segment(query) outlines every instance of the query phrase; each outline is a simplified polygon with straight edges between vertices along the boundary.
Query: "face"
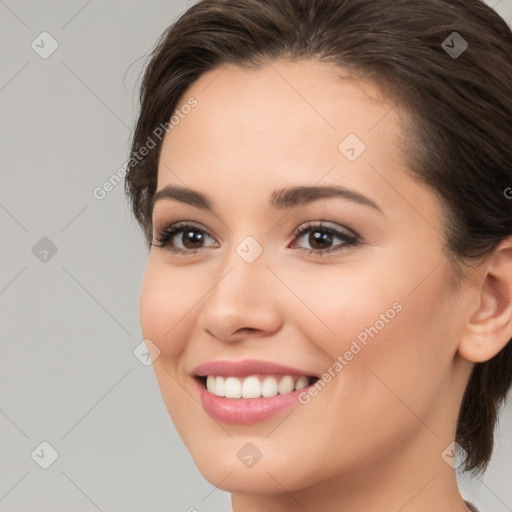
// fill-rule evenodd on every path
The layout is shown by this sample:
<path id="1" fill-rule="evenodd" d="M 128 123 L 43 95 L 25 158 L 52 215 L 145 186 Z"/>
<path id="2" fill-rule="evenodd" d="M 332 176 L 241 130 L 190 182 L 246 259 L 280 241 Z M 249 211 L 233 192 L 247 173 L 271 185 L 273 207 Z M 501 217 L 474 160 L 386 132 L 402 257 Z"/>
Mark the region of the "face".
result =
<path id="1" fill-rule="evenodd" d="M 450 279 L 452 270 L 443 252 L 441 207 L 432 191 L 408 177 L 397 146 L 402 133 L 398 111 L 373 86 L 339 76 L 340 71 L 320 63 L 276 61 L 253 70 L 230 66 L 204 74 L 183 96 L 181 107 L 193 99 L 194 108 L 181 108 L 182 115 L 164 139 L 158 169 L 158 188 L 153 215 L 155 243 L 149 255 L 140 302 L 142 334 L 161 351 L 153 364 L 164 402 L 180 435 L 205 478 L 228 491 L 271 493 L 304 489 L 350 475 L 351 479 L 417 459 L 423 464 L 437 464 L 442 450 L 452 441 L 456 405 L 463 389 L 457 343 L 462 320 Z M 257 394 L 284 381 L 276 397 L 235 398 L 248 375 L 255 376 L 244 392 Z M 226 398 L 222 396 L 222 384 L 208 391 L 198 375 L 224 376 Z M 198 369 L 200 364 L 224 360 L 234 365 Z M 251 361 L 282 364 L 287 369 L 251 365 Z M 204 195 L 200 202 L 190 191 Z M 180 186 L 189 194 L 175 193 Z"/>

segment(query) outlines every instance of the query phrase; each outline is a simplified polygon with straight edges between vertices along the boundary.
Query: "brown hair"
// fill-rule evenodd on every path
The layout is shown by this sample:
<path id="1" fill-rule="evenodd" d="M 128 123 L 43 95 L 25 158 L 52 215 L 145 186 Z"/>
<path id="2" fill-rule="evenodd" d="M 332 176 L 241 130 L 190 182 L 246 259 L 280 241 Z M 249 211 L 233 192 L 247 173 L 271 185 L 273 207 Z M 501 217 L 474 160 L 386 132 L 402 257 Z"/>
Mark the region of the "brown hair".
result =
<path id="1" fill-rule="evenodd" d="M 204 73 L 222 65 L 257 66 L 276 58 L 308 59 L 329 63 L 372 81 L 408 113 L 410 128 L 407 133 L 408 148 L 404 156 L 412 175 L 434 190 L 444 207 L 446 249 L 458 269 L 490 254 L 505 237 L 512 235 L 511 201 L 505 192 L 512 184 L 512 33 L 502 18 L 480 0 L 203 0 L 194 5 L 165 31 L 151 55 L 142 80 L 140 95 L 140 112 L 135 128 L 131 150 L 136 156 L 158 126 L 167 123 L 188 87 Z M 458 418 L 456 440 L 468 453 L 465 470 L 484 471 L 493 451 L 494 430 L 499 410 L 512 383 L 512 346 L 511 342 L 490 361 L 476 364 L 467 387 Z M 125 186 L 135 217 L 144 229 L 149 244 L 152 238 L 152 199 L 157 187 L 157 167 L 162 140 L 144 159 L 130 159 Z M 460 55 L 449 51 L 464 49 L 464 41 L 469 46 Z"/>

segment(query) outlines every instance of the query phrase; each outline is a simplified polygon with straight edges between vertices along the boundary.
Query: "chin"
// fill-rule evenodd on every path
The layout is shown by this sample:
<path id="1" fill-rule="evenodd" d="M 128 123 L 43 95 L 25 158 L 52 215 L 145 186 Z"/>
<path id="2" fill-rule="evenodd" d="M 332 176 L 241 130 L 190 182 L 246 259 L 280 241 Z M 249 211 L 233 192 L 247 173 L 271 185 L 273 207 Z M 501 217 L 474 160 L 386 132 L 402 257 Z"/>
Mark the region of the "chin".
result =
<path id="1" fill-rule="evenodd" d="M 239 445 L 246 444 L 241 439 L 233 438 L 232 443 L 238 445 L 236 449 L 223 449 L 211 446 L 207 449 L 195 449 L 188 447 L 196 466 L 203 477 L 213 485 L 224 491 L 232 493 L 236 492 L 273 495 L 283 493 L 283 489 L 289 492 L 295 492 L 316 483 L 312 477 L 312 466 L 304 465 L 301 461 L 284 458 L 282 450 L 276 450 L 275 457 L 262 458 L 251 467 L 247 467 L 235 456 Z M 319 479 L 323 478 L 320 471 L 315 473 Z"/>
<path id="2" fill-rule="evenodd" d="M 293 478 L 290 482 L 290 474 L 286 479 L 283 472 L 273 466 L 268 474 L 264 467 L 259 469 L 253 468 L 238 467 L 236 464 L 224 465 L 213 464 L 209 462 L 202 464 L 195 463 L 203 477 L 213 485 L 224 491 L 232 493 L 237 492 L 241 493 L 264 494 L 270 495 L 283 493 L 283 487 L 288 491 L 294 492 L 303 486 Z"/>

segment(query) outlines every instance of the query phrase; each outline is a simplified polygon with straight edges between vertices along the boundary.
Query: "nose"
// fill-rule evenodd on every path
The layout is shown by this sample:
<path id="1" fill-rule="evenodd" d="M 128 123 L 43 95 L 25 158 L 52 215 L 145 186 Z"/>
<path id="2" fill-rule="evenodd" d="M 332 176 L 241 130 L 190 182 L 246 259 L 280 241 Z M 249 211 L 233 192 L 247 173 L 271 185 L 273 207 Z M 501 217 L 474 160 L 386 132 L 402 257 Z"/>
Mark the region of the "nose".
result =
<path id="1" fill-rule="evenodd" d="M 280 285 L 277 279 L 267 266 L 263 253 L 255 262 L 247 263 L 234 251 L 223 265 L 219 265 L 218 270 L 212 278 L 209 291 L 201 302 L 201 307 L 197 321 L 199 329 L 209 336 L 225 342 L 235 342 L 250 338 L 266 337 L 279 330 L 282 320 L 282 312 L 279 306 L 277 297 L 270 292 Z"/>

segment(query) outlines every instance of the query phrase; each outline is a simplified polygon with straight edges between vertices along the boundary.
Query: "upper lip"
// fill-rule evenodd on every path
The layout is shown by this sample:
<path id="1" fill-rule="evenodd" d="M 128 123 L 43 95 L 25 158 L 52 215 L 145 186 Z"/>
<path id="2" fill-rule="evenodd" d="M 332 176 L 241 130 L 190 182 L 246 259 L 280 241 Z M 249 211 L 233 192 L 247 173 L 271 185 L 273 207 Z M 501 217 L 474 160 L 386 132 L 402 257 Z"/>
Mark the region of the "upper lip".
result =
<path id="1" fill-rule="evenodd" d="M 194 375 L 203 377 L 208 375 L 231 376 L 240 377 L 258 374 L 286 375 L 299 376 L 311 376 L 318 377 L 314 373 L 310 373 L 299 369 L 273 362 L 260 360 L 248 359 L 240 361 L 217 360 L 206 362 L 199 365 L 193 370 Z"/>

